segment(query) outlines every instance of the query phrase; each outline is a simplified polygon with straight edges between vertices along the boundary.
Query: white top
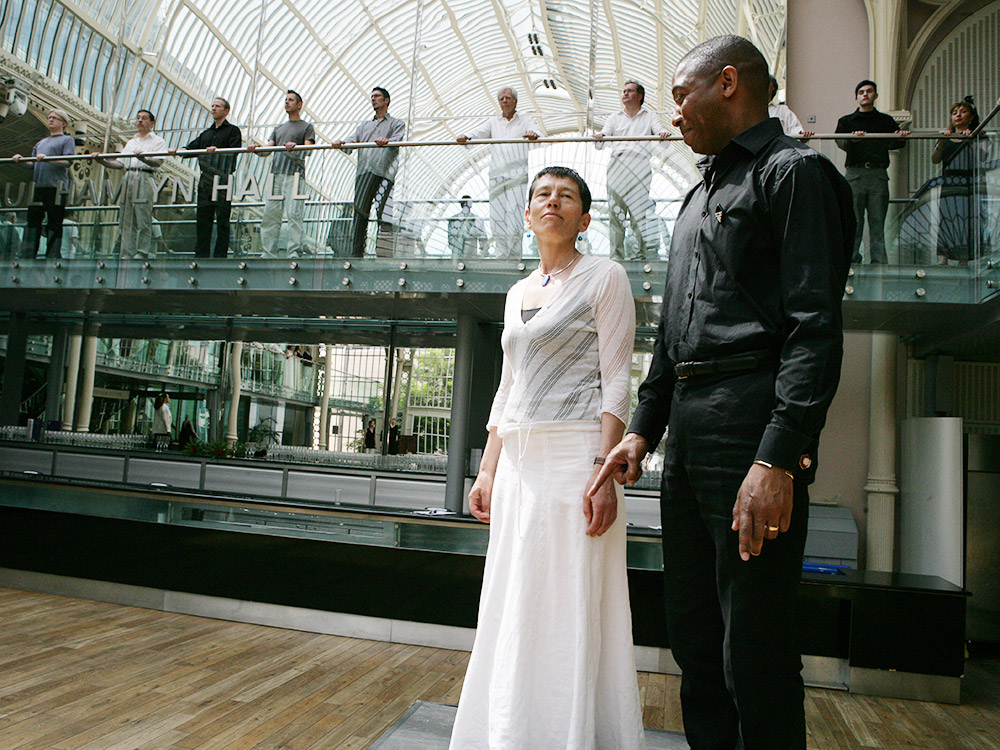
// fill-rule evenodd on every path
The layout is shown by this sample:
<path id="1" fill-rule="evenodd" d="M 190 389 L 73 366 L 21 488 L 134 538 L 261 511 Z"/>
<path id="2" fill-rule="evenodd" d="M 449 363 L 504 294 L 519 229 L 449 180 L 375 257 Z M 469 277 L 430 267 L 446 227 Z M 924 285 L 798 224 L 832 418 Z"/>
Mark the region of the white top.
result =
<path id="1" fill-rule="evenodd" d="M 501 115 L 490 118 L 473 130 L 465 134 L 468 138 L 476 140 L 487 139 L 507 140 L 512 139 L 522 139 L 527 132 L 535 132 L 541 136 L 542 132 L 533 116 L 520 114 L 515 111 L 514 116 L 509 121 Z M 528 140 L 522 143 L 508 144 L 496 144 L 491 147 L 491 174 L 518 174 L 526 171 L 528 156 Z"/>
<path id="2" fill-rule="evenodd" d="M 577 420 L 599 421 L 605 411 L 626 424 L 631 400 L 630 372 L 635 330 L 635 309 L 630 285 L 624 267 L 609 259 L 595 256 L 583 256 L 554 295 L 527 323 L 522 322 L 521 314 L 523 294 L 528 280 L 538 275 L 538 271 L 514 285 L 507 294 L 501 342 L 504 354 L 501 381 L 492 406 L 488 427 L 497 426 L 502 433 L 508 427 Z"/>
<path id="3" fill-rule="evenodd" d="M 643 108 L 632 118 L 623 110 L 611 115 L 605 123 L 600 133 L 606 136 L 626 137 L 631 136 L 644 136 L 657 135 L 668 130 L 657 115 L 651 111 Z M 644 155 L 649 154 L 649 144 L 645 142 L 634 142 L 622 141 L 612 143 L 612 155 L 616 156 L 628 153 L 636 153 Z M 604 144 L 598 142 L 597 147 L 602 148 Z"/>
<path id="4" fill-rule="evenodd" d="M 164 402 L 159 409 L 154 410 L 152 424 L 152 430 L 153 434 L 163 434 L 171 432 L 172 424 L 172 414 L 168 404 Z"/>
<path id="5" fill-rule="evenodd" d="M 136 135 L 127 142 L 121 152 L 123 154 L 135 154 L 158 153 L 166 152 L 168 148 L 164 139 L 151 130 L 145 137 Z M 125 169 L 138 169 L 151 170 L 155 168 L 148 164 L 137 159 L 127 159 L 123 161 Z"/>
<path id="6" fill-rule="evenodd" d="M 792 110 L 783 103 L 773 104 L 768 106 L 769 116 L 778 118 L 781 122 L 785 134 L 797 136 L 802 134 L 804 130 L 799 120 Z"/>

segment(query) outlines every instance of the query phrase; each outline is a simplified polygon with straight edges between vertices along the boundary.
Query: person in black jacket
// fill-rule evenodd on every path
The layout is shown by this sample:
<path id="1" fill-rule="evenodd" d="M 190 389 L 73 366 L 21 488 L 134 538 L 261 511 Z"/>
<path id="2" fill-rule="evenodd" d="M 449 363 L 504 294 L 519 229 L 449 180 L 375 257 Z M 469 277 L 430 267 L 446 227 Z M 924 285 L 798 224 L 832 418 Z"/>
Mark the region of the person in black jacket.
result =
<path id="1" fill-rule="evenodd" d="M 814 480 L 819 435 L 838 384 L 843 353 L 841 304 L 853 245 L 855 223 L 848 183 L 827 158 L 784 134 L 779 120 L 768 118 L 768 69 L 764 57 L 746 38 L 723 35 L 699 45 L 681 60 L 673 77 L 674 123 L 693 152 L 708 155 L 700 164 L 703 177 L 686 195 L 672 235 L 669 269 L 650 371 L 638 392 L 638 404 L 622 443 L 594 462 L 604 464 L 589 494 L 610 477 L 633 484 L 641 474 L 641 462 L 666 433 L 661 506 L 666 612 L 670 647 L 682 671 L 681 695 L 685 732 L 691 747 L 719 750 L 805 750 L 806 738 L 801 660 L 795 637 L 795 608 L 808 521 L 808 485 Z"/>
<path id="2" fill-rule="evenodd" d="M 900 135 L 901 139 L 837 139 L 837 145 L 847 153 L 845 175 L 852 189 L 855 220 L 858 229 L 854 242 L 853 263 L 861 263 L 860 247 L 863 224 L 866 210 L 868 215 L 870 263 L 883 264 L 887 262 L 884 227 L 889 200 L 889 193 L 887 168 L 890 162 L 889 151 L 902 148 L 906 143 L 902 140 L 910 131 L 901 130 L 892 117 L 877 110 L 874 105 L 878 97 L 876 83 L 870 80 L 863 80 L 856 85 L 855 94 L 859 109 L 838 119 L 836 132 L 863 136 L 867 133 L 894 133 Z"/>
<path id="3" fill-rule="evenodd" d="M 236 154 L 214 154 L 217 148 L 239 148 L 242 144 L 241 130 L 227 120 L 230 110 L 230 103 L 225 99 L 217 96 L 211 106 L 213 124 L 201 133 L 182 150 L 170 149 L 171 154 L 184 156 L 184 150 L 207 150 L 207 154 L 198 157 L 201 171 L 197 194 L 196 233 L 195 256 L 200 257 L 224 257 L 228 256 L 230 233 L 231 197 L 235 186 L 225 187 L 230 183 L 236 164 Z M 216 242 L 212 253 L 211 242 L 213 223 L 217 223 Z"/>

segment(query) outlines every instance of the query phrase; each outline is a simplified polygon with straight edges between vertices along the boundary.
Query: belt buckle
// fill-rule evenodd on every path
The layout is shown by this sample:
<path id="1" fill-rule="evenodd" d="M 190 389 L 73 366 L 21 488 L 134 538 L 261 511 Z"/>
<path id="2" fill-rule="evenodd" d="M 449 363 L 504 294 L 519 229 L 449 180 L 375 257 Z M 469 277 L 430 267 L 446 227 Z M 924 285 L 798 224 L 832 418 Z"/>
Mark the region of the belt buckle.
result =
<path id="1" fill-rule="evenodd" d="M 677 380 L 681 380 L 688 379 L 691 374 L 691 362 L 682 362 L 676 364 L 674 368 Z"/>

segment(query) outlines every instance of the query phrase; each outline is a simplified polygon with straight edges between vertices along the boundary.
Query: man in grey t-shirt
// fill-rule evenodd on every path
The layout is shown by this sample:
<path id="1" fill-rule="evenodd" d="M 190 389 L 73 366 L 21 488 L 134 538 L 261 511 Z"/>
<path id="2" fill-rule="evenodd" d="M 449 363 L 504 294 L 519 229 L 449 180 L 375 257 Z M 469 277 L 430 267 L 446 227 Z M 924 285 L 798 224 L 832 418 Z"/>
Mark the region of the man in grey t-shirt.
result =
<path id="1" fill-rule="evenodd" d="M 304 199 L 295 198 L 305 190 L 305 157 L 308 152 L 291 150 L 298 145 L 312 145 L 316 142 L 313 124 L 301 120 L 300 114 L 303 106 L 303 100 L 297 92 L 290 90 L 286 93 L 284 106 L 289 120 L 275 128 L 265 146 L 284 145 L 286 152 L 276 152 L 271 165 L 272 187 L 265 191 L 265 205 L 260 230 L 264 257 L 277 257 L 279 244 L 282 215 L 286 215 L 288 222 L 287 254 L 291 257 L 297 257 L 305 252 L 304 239 Z M 256 143 L 247 147 L 250 152 L 256 151 Z"/>
<path id="2" fill-rule="evenodd" d="M 35 145 L 32 152 L 34 169 L 34 200 L 28 206 L 26 223 L 22 245 L 19 254 L 21 258 L 35 258 L 39 250 L 43 221 L 47 216 L 46 237 L 46 257 L 59 259 L 62 240 L 63 224 L 69 177 L 69 162 L 54 157 L 75 154 L 75 140 L 63 132 L 68 123 L 68 115 L 63 110 L 53 109 L 47 114 L 47 125 L 50 134 Z M 20 154 L 14 154 L 12 158 L 16 163 L 23 158 Z"/>
<path id="3" fill-rule="evenodd" d="M 355 187 L 352 254 L 356 257 L 363 257 L 366 246 L 369 216 L 372 205 L 377 199 L 376 218 L 381 230 L 384 209 L 390 195 L 398 166 L 399 148 L 388 146 L 389 142 L 402 140 L 405 135 L 405 122 L 388 114 L 390 99 L 388 91 L 381 87 L 374 87 L 370 98 L 374 113 L 373 118 L 361 123 L 350 136 L 342 140 L 333 141 L 331 145 L 338 149 L 349 143 L 359 143 L 374 142 L 379 148 L 358 149 Z"/>

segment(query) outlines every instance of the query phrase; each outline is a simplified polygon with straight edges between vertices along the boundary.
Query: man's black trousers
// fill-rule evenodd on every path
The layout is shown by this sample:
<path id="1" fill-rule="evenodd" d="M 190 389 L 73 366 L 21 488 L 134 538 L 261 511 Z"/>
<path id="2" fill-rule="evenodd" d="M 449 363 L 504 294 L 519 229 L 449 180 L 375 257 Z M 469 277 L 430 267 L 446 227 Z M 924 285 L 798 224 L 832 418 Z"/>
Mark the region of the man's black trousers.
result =
<path id="1" fill-rule="evenodd" d="M 230 220 L 232 205 L 231 201 L 212 201 L 212 181 L 199 181 L 196 215 L 196 235 L 195 256 L 200 257 L 227 257 L 229 249 L 230 235 Z M 212 253 L 211 241 L 213 222 L 216 226 L 216 242 Z M 225 190 L 219 190 L 220 194 L 224 194 Z"/>
<path id="2" fill-rule="evenodd" d="M 692 750 L 805 750 L 804 692 L 794 622 L 794 601 L 799 582 L 808 518 L 807 484 L 802 479 L 794 481 L 794 507 L 789 531 L 764 544 L 761 555 L 743 563 L 739 555 L 738 533 L 732 530 L 732 510 L 738 490 L 753 461 L 774 405 L 774 370 L 767 370 L 678 381 L 672 402 L 663 473 L 662 524 L 667 624 L 672 652 L 682 671 L 681 697 L 686 736 Z"/>
<path id="3" fill-rule="evenodd" d="M 363 257 L 366 247 L 369 216 L 372 204 L 376 202 L 376 222 L 381 223 L 384 210 L 393 186 L 393 181 L 370 172 L 361 172 L 356 175 L 352 240 L 354 257 Z"/>

